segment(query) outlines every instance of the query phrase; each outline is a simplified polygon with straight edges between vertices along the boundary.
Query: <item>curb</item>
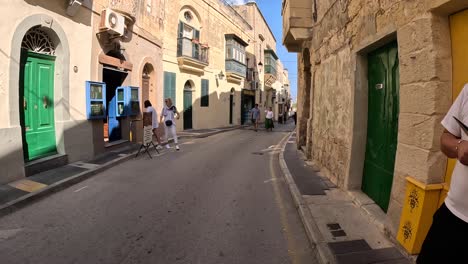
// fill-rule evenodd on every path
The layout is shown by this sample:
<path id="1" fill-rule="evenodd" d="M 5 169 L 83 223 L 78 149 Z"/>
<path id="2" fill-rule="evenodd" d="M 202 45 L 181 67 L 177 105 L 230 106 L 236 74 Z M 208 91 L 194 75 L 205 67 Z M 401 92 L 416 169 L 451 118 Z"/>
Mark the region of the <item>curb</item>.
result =
<path id="1" fill-rule="evenodd" d="M 292 196 L 295 203 L 306 232 L 307 236 L 312 245 L 312 247 L 316 249 L 317 253 L 318 260 L 323 264 L 335 264 L 336 262 L 334 256 L 330 250 L 321 233 L 316 223 L 311 219 L 313 219 L 309 210 L 306 204 L 303 199 L 301 194 L 287 166 L 286 162 L 284 158 L 284 154 L 285 148 L 293 132 L 291 132 L 281 147 L 281 151 L 279 156 L 280 166 L 287 184 Z"/>
<path id="2" fill-rule="evenodd" d="M 88 170 L 71 177 L 62 180 L 54 183 L 42 189 L 28 194 L 24 196 L 18 198 L 0 206 L 0 217 L 7 215 L 16 211 L 24 207 L 34 201 L 39 200 L 55 192 L 62 190 L 87 179 L 116 165 L 123 162 L 127 161 L 133 157 L 136 153 L 136 151 L 131 154 L 128 154 L 119 158 L 115 159 L 96 168 Z"/>
<path id="3" fill-rule="evenodd" d="M 116 165 L 127 161 L 133 158 L 138 151 L 135 151 L 130 154 L 125 154 L 122 156 L 106 163 L 100 166 L 83 172 L 76 175 L 51 184 L 44 188 L 20 197 L 7 203 L 0 205 L 0 218 L 16 211 L 34 202 L 46 197 L 51 194 L 60 191 L 85 180 Z M 242 126 L 199 135 L 190 135 L 180 136 L 179 139 L 190 138 L 205 138 L 210 136 L 227 132 L 242 128 Z M 169 142 L 173 142 L 172 138 Z"/>

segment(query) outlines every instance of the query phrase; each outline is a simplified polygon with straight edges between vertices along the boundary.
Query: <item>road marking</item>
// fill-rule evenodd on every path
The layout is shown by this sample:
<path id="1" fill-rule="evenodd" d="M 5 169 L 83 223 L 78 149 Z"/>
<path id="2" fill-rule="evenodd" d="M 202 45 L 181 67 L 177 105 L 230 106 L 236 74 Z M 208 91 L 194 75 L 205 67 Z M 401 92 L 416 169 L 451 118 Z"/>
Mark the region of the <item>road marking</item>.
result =
<path id="1" fill-rule="evenodd" d="M 274 155 L 271 155 L 270 158 L 269 166 L 272 178 L 272 183 L 275 199 L 277 204 L 279 208 L 280 216 L 280 221 L 283 227 L 284 233 L 285 238 L 288 249 L 288 254 L 290 257 L 292 264 L 300 264 L 300 259 L 298 255 L 293 253 L 300 247 L 296 243 L 292 229 L 289 223 L 286 210 L 286 206 L 283 199 L 285 199 L 281 193 L 278 179 L 277 174 L 274 168 Z M 286 135 L 280 142 L 277 146 L 282 146 L 285 141 L 287 140 L 290 135 Z"/>
<path id="2" fill-rule="evenodd" d="M 84 189 L 88 188 L 88 186 L 85 186 L 81 188 L 74 191 L 76 193 Z"/>
<path id="3" fill-rule="evenodd" d="M 10 185 L 12 187 L 28 192 L 33 192 L 44 188 L 48 186 L 46 185 L 41 183 L 26 179 L 22 179 L 24 180 L 20 180 L 7 184 Z"/>
<path id="4" fill-rule="evenodd" d="M 278 180 L 277 178 L 270 178 L 272 179 L 265 180 L 264 183 L 267 183 Z"/>

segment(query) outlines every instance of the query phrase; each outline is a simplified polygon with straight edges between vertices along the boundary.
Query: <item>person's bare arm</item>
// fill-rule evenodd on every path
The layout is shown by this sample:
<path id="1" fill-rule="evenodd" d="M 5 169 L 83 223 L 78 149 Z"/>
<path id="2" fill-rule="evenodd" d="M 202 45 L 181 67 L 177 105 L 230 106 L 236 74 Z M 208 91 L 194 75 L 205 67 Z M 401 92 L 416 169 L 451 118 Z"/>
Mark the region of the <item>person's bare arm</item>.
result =
<path id="1" fill-rule="evenodd" d="M 446 156 L 450 158 L 454 158 L 458 159 L 461 163 L 468 166 L 468 141 L 461 140 L 461 139 L 455 136 L 446 130 L 442 135 L 441 138 L 441 150 Z"/>

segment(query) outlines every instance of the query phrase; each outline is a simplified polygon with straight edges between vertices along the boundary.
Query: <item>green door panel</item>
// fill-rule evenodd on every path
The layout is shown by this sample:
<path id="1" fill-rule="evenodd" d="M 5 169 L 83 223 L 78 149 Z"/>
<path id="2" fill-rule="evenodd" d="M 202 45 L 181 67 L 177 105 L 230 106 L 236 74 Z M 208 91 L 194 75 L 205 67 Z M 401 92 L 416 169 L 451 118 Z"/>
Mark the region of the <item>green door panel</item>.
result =
<path id="1" fill-rule="evenodd" d="M 54 118 L 54 57 L 50 56 L 42 55 L 31 53 L 27 53 L 27 58 L 24 66 L 23 95 L 23 103 L 22 107 L 24 112 L 23 117 L 21 121 L 24 128 L 25 146 L 24 150 L 26 159 L 31 160 L 56 153 L 55 125 Z"/>
<path id="2" fill-rule="evenodd" d="M 389 203 L 393 179 L 397 143 L 398 129 L 399 99 L 399 78 L 398 55 L 397 44 L 393 43 L 368 55 L 368 85 L 369 89 L 368 98 L 368 122 L 366 152 L 362 186 L 362 190 L 366 193 L 385 211 L 387 211 Z"/>
<path id="3" fill-rule="evenodd" d="M 193 115 L 192 96 L 192 91 L 184 91 L 184 98 L 183 105 L 184 103 L 183 116 L 184 120 L 183 121 L 184 126 L 184 130 L 191 129 L 193 128 L 193 120 L 192 122 Z"/>

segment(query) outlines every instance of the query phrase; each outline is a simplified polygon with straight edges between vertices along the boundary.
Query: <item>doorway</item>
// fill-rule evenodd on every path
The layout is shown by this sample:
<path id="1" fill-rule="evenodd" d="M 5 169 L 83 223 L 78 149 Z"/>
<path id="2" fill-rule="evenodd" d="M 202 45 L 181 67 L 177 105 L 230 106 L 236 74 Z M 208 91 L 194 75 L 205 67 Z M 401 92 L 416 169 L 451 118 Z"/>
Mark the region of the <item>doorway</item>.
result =
<path id="1" fill-rule="evenodd" d="M 397 43 L 392 43 L 373 52 L 368 55 L 368 122 L 366 150 L 362 186 L 362 190 L 371 198 L 386 212 L 388 208 L 393 180 L 398 131 L 399 99 L 399 72 L 398 49 Z"/>
<path id="2" fill-rule="evenodd" d="M 154 81 L 153 77 L 154 73 L 154 70 L 152 65 L 148 63 L 146 63 L 143 68 L 142 77 L 142 99 L 141 101 L 142 105 L 142 109 L 144 109 L 143 104 L 145 101 L 150 99 L 150 92 L 152 92 L 153 83 Z"/>
<path id="3" fill-rule="evenodd" d="M 452 55 L 452 101 L 454 102 L 463 89 L 464 85 L 468 82 L 468 75 L 466 74 L 468 67 L 468 51 L 465 44 L 468 42 L 468 33 L 467 29 L 468 21 L 468 9 L 450 16 L 450 29 L 451 33 Z M 444 179 L 445 183 L 440 200 L 441 204 L 444 200 L 448 193 L 451 181 L 451 177 L 456 164 L 457 159 L 449 159 L 447 163 L 446 172 Z"/>
<path id="4" fill-rule="evenodd" d="M 57 153 L 56 148 L 55 125 L 54 116 L 54 76 L 55 56 L 31 52 L 23 49 L 21 59 L 20 82 L 23 86 L 20 90 L 20 98 L 22 98 L 20 104 L 20 118 L 23 136 L 23 151 L 25 160 L 29 161 L 47 156 L 49 156 Z"/>
<path id="5" fill-rule="evenodd" d="M 230 94 L 229 115 L 229 124 L 233 125 L 233 118 L 234 102 L 234 98 L 235 90 L 236 89 L 232 88 Z"/>
<path id="6" fill-rule="evenodd" d="M 105 66 L 103 69 L 103 82 L 106 83 L 106 99 L 108 107 L 107 108 L 107 119 L 104 120 L 104 141 L 109 142 L 117 141 L 122 139 L 122 129 L 121 124 L 122 118 L 117 116 L 117 96 L 121 96 L 123 101 L 123 94 L 117 94 L 116 91 L 117 87 L 121 87 L 123 83 L 128 74 L 127 72 L 122 71 L 109 67 Z"/>
<path id="7" fill-rule="evenodd" d="M 192 93 L 192 86 L 190 82 L 191 81 L 187 81 L 184 86 L 183 108 L 183 122 L 184 130 L 193 129 L 193 114 Z"/>
<path id="8" fill-rule="evenodd" d="M 242 89 L 241 102 L 242 107 L 241 112 L 241 121 L 242 125 L 246 124 L 250 119 L 250 116 L 251 110 L 255 105 L 255 91 L 251 90 L 248 90 L 244 89 L 243 91 Z"/>

